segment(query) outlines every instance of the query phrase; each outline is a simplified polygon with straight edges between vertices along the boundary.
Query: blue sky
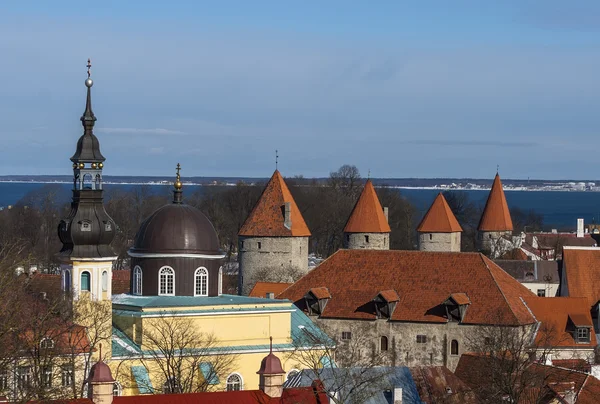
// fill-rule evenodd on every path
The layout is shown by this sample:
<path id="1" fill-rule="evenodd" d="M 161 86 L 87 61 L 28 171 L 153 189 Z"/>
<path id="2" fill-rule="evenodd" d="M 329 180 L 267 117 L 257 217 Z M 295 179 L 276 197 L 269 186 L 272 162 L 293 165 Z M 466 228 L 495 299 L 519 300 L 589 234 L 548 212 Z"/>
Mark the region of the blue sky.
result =
<path id="1" fill-rule="evenodd" d="M 504 178 L 595 179 L 600 139 L 600 2 L 596 1 L 348 1 L 98 1 L 2 1 L 0 5 L 0 174 L 70 174 L 70 158 L 82 129 L 79 121 L 85 102 L 85 63 L 92 57 L 93 99 L 97 133 L 106 159 L 105 175 L 172 175 L 174 164 L 181 162 L 184 176 L 268 176 L 273 172 L 275 148 L 279 150 L 281 171 L 285 175 L 324 176 L 344 163 L 357 165 L 365 176 L 369 169 L 373 177 L 493 177 L 497 163 Z"/>

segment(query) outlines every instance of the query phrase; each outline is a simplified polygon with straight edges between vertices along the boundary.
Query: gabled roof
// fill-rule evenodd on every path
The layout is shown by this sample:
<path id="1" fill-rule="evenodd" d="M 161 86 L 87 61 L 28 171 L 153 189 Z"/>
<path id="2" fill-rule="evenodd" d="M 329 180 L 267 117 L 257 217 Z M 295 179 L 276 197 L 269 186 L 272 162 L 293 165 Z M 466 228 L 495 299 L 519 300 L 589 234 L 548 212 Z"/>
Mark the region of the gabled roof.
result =
<path id="1" fill-rule="evenodd" d="M 595 304 L 600 300 L 600 248 L 587 248 L 565 247 L 563 251 L 563 276 L 566 277 L 566 287 L 569 297 L 582 297 L 586 298 L 590 307 Z"/>
<path id="2" fill-rule="evenodd" d="M 349 233 L 389 233 L 391 230 L 371 180 L 369 179 L 366 183 L 360 196 L 344 228 L 344 232 Z"/>
<path id="3" fill-rule="evenodd" d="M 462 293 L 454 293 L 449 296 L 449 300 L 450 299 L 454 300 L 455 303 L 459 305 L 467 305 L 471 304 L 471 301 L 467 295 L 468 294 Z"/>
<path id="4" fill-rule="evenodd" d="M 564 347 L 587 347 L 591 348 L 596 346 L 596 337 L 593 331 L 593 323 L 590 312 L 590 308 L 585 298 L 562 297 L 540 297 L 535 296 L 525 298 L 526 303 L 533 313 L 537 320 L 542 323 L 536 335 L 536 343 L 541 346 Z M 579 343 L 574 340 L 572 327 L 577 325 L 586 326 L 592 329 L 589 343 Z M 575 321 L 577 324 L 569 325 L 571 317 L 571 322 Z"/>
<path id="5" fill-rule="evenodd" d="M 508 206 L 507 204 L 499 174 L 496 174 L 478 227 L 478 231 L 513 231 L 513 226 Z"/>
<path id="6" fill-rule="evenodd" d="M 256 297 L 265 298 L 267 293 L 272 293 L 276 296 L 292 284 L 290 283 L 266 282 L 257 282 L 254 286 L 250 292 L 248 296 L 251 297 Z"/>
<path id="7" fill-rule="evenodd" d="M 301 237 L 307 237 L 311 235 L 299 209 L 294 200 L 283 178 L 278 170 L 276 170 L 264 189 L 262 194 L 252 211 L 244 223 L 238 234 L 240 236 L 286 237 L 294 236 Z M 291 228 L 287 228 L 284 223 L 284 215 L 285 203 L 290 203 L 291 211 Z"/>
<path id="8" fill-rule="evenodd" d="M 534 319 L 520 297 L 534 296 L 531 292 L 490 260 L 478 253 L 460 253 L 384 250 L 340 250 L 284 291 L 278 297 L 293 300 L 298 307 L 305 309 L 304 297 L 311 288 L 326 287 L 332 297 L 321 314 L 322 318 L 376 319 L 376 309 L 372 299 L 382 290 L 394 289 L 400 298 L 390 321 L 405 321 L 443 323 L 447 321 L 443 304 L 452 293 L 466 293 L 471 302 L 463 323 L 519 325 L 535 323 Z"/>
<path id="9" fill-rule="evenodd" d="M 380 295 L 385 301 L 389 303 L 392 302 L 396 302 L 400 300 L 400 299 L 396 291 L 392 289 L 391 289 L 380 291 L 378 295 Z"/>
<path id="10" fill-rule="evenodd" d="M 436 197 L 434 201 L 417 228 L 417 232 L 436 233 L 445 233 L 462 232 L 463 230 L 456 218 L 441 191 Z"/>

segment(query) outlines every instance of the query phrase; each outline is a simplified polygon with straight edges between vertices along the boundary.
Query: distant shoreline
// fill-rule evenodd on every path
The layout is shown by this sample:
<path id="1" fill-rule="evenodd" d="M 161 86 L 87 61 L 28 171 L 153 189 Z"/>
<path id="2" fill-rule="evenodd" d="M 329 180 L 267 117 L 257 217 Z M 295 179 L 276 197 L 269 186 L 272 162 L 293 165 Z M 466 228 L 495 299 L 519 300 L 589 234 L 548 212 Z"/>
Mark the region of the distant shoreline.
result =
<path id="1" fill-rule="evenodd" d="M 436 186 L 378 185 L 376 183 L 375 187 L 383 188 L 398 189 L 431 190 L 436 190 L 441 192 L 450 191 L 489 191 L 491 187 L 480 186 L 478 187 L 461 187 L 457 186 L 453 187 L 444 184 Z M 535 187 L 513 187 L 505 185 L 503 189 L 507 192 L 515 191 L 524 192 L 600 192 L 600 187 L 593 189 L 564 188 L 558 185 L 551 186 Z M 4 180 L 0 179 L 0 183 L 9 184 L 71 184 L 73 181 L 61 181 L 57 180 L 53 181 L 31 180 Z M 104 181 L 104 185 L 132 185 L 141 186 L 145 185 L 154 186 L 172 186 L 172 182 L 167 181 L 153 182 L 124 182 Z M 236 186 L 236 183 L 221 183 L 213 184 L 190 182 L 183 182 L 183 186 L 198 186 L 207 187 L 220 186 L 224 187 L 231 186 Z"/>

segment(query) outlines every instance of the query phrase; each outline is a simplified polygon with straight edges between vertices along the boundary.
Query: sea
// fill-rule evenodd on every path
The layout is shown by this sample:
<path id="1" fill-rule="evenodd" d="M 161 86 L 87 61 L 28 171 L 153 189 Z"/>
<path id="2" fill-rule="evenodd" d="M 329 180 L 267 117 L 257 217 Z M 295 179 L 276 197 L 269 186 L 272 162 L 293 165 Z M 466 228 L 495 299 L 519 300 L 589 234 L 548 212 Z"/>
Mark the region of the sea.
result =
<path id="1" fill-rule="evenodd" d="M 505 193 L 509 207 L 517 207 L 524 211 L 534 210 L 538 214 L 543 215 L 545 226 L 565 230 L 575 230 L 577 218 L 583 218 L 586 223 L 600 223 L 600 192 L 584 191 L 540 191 L 506 190 Z M 71 184 L 58 183 L 0 182 L 0 209 L 16 204 L 32 196 L 52 191 L 58 203 L 68 202 L 71 197 Z M 398 188 L 398 192 L 405 197 L 418 209 L 420 213 L 424 214 L 440 190 L 432 189 Z M 137 187 L 145 187 L 155 194 L 170 194 L 171 187 L 167 185 L 146 184 L 105 184 L 104 188 L 108 197 L 114 191 L 128 191 Z M 484 205 L 489 191 L 485 190 L 463 190 L 476 205 Z M 203 192 L 207 186 L 197 185 L 185 185 L 185 191 L 190 193 Z"/>

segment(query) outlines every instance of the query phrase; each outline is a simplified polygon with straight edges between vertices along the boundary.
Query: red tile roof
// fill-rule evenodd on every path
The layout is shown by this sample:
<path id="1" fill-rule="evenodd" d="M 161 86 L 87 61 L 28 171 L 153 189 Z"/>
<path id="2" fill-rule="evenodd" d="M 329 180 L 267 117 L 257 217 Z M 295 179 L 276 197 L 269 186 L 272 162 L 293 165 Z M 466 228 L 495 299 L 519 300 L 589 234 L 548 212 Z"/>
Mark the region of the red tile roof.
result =
<path id="1" fill-rule="evenodd" d="M 528 384 L 533 390 L 518 402 L 525 404 L 534 403 L 539 401 L 528 401 L 527 398 L 539 398 L 541 392 L 550 390 L 560 393 L 565 392 L 563 386 L 568 385 L 574 387 L 577 399 L 577 404 L 592 404 L 597 403 L 600 396 L 600 381 L 591 375 L 554 366 L 549 366 L 536 363 L 532 363 L 523 371 L 529 374 L 521 381 Z M 454 374 L 477 392 L 485 392 L 486 386 L 493 385 L 495 367 L 489 362 L 495 359 L 489 356 L 468 353 L 462 355 Z"/>
<path id="2" fill-rule="evenodd" d="M 289 237 L 291 236 L 306 237 L 311 235 L 299 209 L 294 200 L 281 174 L 276 170 L 266 186 L 260 198 L 238 233 L 239 236 Z M 291 206 L 291 227 L 289 230 L 284 224 L 284 208 L 287 201 Z"/>
<path id="3" fill-rule="evenodd" d="M 524 298 L 526 303 L 533 313 L 537 320 L 542 323 L 536 335 L 536 343 L 541 346 L 564 347 L 596 347 L 596 339 L 593 324 L 587 299 L 583 298 L 563 297 L 539 297 L 536 296 Z M 574 339 L 572 326 L 569 322 L 569 318 L 573 319 L 580 325 L 587 326 L 591 328 L 589 343 L 577 343 Z"/>
<path id="4" fill-rule="evenodd" d="M 457 253 L 385 250 L 340 250 L 318 266 L 279 295 L 295 302 L 298 307 L 305 309 L 304 296 L 311 288 L 327 287 L 332 297 L 320 317 L 326 318 L 376 319 L 376 311 L 372 300 L 381 290 L 394 289 L 400 298 L 391 320 L 438 323 L 447 321 L 443 304 L 452 293 L 466 293 L 472 302 L 465 315 L 464 323 L 488 324 L 492 322 L 506 325 L 529 324 L 536 322 L 520 297 L 534 296 L 531 292 L 490 260 L 478 253 Z"/>
<path id="5" fill-rule="evenodd" d="M 362 192 L 344 228 L 344 232 L 349 233 L 389 233 L 391 230 L 371 180 L 369 179 L 366 183 Z"/>
<path id="6" fill-rule="evenodd" d="M 289 283 L 265 282 L 257 282 L 252 289 L 249 294 L 250 297 L 260 297 L 265 298 L 267 293 L 272 293 L 276 296 L 292 284 Z"/>
<path id="7" fill-rule="evenodd" d="M 329 299 L 332 297 L 329 291 L 326 287 L 315 287 L 317 288 L 312 288 L 308 291 L 311 293 L 318 299 Z"/>
<path id="8" fill-rule="evenodd" d="M 520 248 L 515 248 L 506 252 L 497 259 L 501 260 L 514 260 L 527 261 L 528 257 L 524 251 Z"/>
<path id="9" fill-rule="evenodd" d="M 456 376 L 447 368 L 443 366 L 428 366 L 426 367 L 413 367 L 409 368 L 411 374 L 418 391 L 419 397 L 423 403 L 433 403 L 442 402 L 446 404 L 477 404 L 481 402 L 475 395 L 471 388 L 466 385 L 463 381 Z"/>
<path id="10" fill-rule="evenodd" d="M 458 305 L 464 305 L 471 304 L 471 301 L 467 295 L 468 294 L 462 293 L 454 293 L 450 295 L 450 298 L 454 300 Z"/>
<path id="11" fill-rule="evenodd" d="M 570 297 L 582 297 L 587 298 L 590 307 L 600 301 L 600 248 L 575 248 L 565 247 L 563 251 L 563 276 L 566 277 L 566 291 Z"/>
<path id="12" fill-rule="evenodd" d="M 462 232 L 463 230 L 456 218 L 442 193 L 440 192 L 435 199 L 430 208 L 425 215 L 417 228 L 417 232 L 436 233 L 443 233 Z"/>
<path id="13" fill-rule="evenodd" d="M 399 296 L 395 290 L 386 290 L 379 292 L 379 294 L 387 302 L 396 302 L 400 300 Z"/>
<path id="14" fill-rule="evenodd" d="M 582 372 L 589 373 L 591 372 L 591 364 L 587 360 L 583 359 L 553 359 L 551 363 L 555 366 Z"/>
<path id="15" fill-rule="evenodd" d="M 498 231 L 513 231 L 513 226 L 509 210 L 504 193 L 499 175 L 496 174 L 494 181 L 485 206 L 478 228 L 481 231 L 489 231 L 493 232 Z"/>

